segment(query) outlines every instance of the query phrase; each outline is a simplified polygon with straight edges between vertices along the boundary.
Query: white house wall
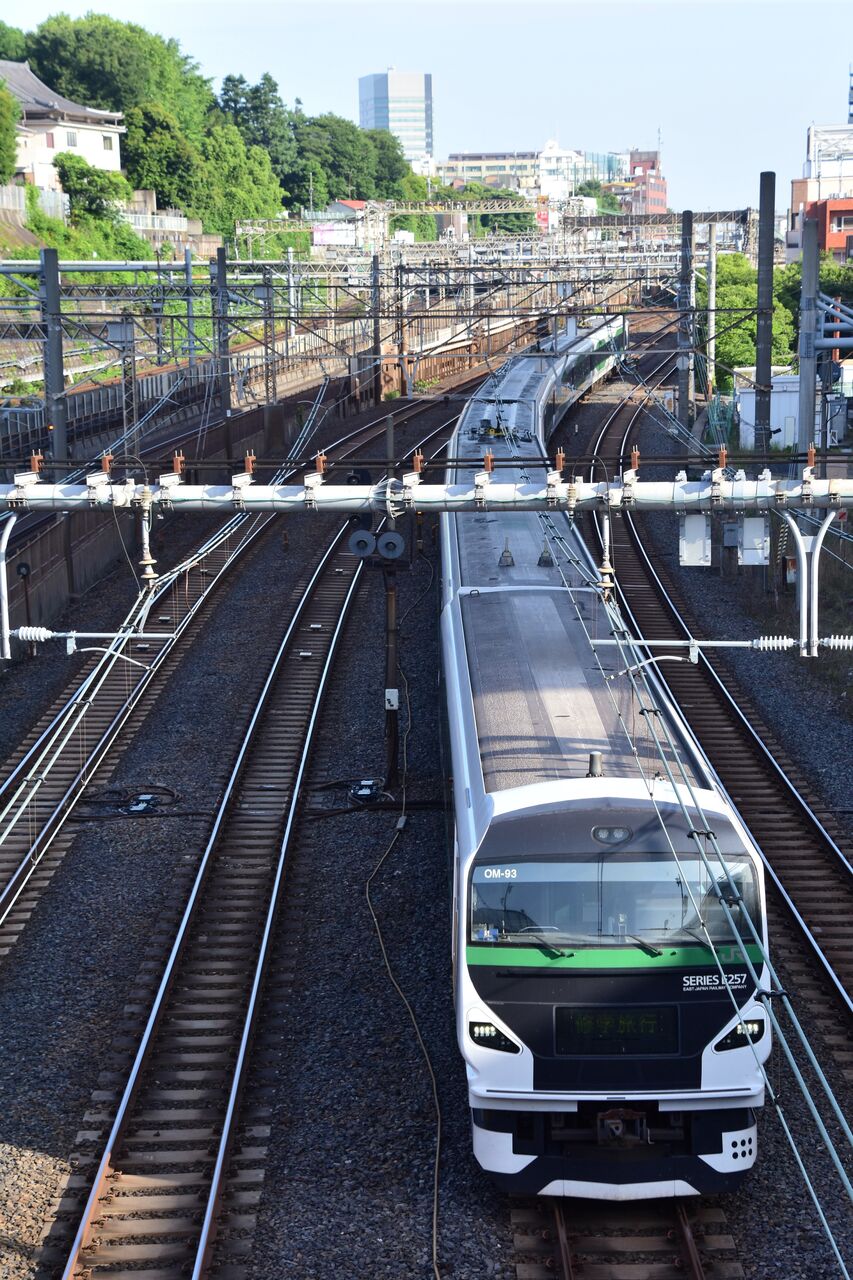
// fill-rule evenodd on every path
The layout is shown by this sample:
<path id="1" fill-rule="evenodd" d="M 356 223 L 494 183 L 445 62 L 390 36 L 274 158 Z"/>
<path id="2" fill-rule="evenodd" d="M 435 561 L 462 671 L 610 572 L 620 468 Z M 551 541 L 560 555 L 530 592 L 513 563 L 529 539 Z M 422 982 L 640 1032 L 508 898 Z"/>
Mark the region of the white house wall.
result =
<path id="1" fill-rule="evenodd" d="M 105 171 L 121 172 L 120 135 L 125 131 L 122 127 L 109 124 L 94 125 L 59 121 L 29 121 L 24 128 L 18 131 L 17 168 L 27 181 L 47 190 L 61 190 L 59 178 L 53 163 L 56 156 L 63 152 L 81 156 L 88 164 Z"/>

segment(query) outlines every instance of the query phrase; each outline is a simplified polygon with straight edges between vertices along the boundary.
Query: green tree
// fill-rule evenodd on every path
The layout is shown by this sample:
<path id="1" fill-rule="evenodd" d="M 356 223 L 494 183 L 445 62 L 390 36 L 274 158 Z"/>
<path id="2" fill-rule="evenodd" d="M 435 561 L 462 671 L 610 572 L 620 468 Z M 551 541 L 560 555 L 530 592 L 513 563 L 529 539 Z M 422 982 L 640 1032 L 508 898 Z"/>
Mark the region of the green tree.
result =
<path id="1" fill-rule="evenodd" d="M 231 124 L 212 126 L 202 141 L 204 167 L 197 200 L 196 211 L 208 229 L 228 235 L 233 233 L 236 220 L 254 217 L 273 217 L 281 210 L 282 198 L 281 186 L 272 170 L 268 154 L 260 147 L 246 147 L 239 130 Z"/>
<path id="2" fill-rule="evenodd" d="M 397 215 L 390 220 L 389 228 L 392 233 L 400 228 L 414 232 L 416 241 L 432 241 L 437 239 L 437 224 L 435 215 L 427 214 L 414 214 L 410 215 Z M 407 170 L 399 183 L 399 198 L 406 201 L 426 201 L 430 194 L 426 177 L 415 174 L 407 165 Z M 434 188 L 432 194 L 438 199 Z"/>
<path id="3" fill-rule="evenodd" d="M 317 157 L 299 157 L 293 169 L 286 175 L 285 182 L 287 194 L 284 201 L 291 210 L 322 210 L 329 202 L 329 193 L 326 173 Z"/>
<path id="4" fill-rule="evenodd" d="M 300 177 L 319 168 L 324 174 L 329 199 L 373 199 L 376 192 L 376 149 L 369 137 L 349 120 L 330 114 L 308 118 L 298 111 L 293 116 L 294 133 L 299 159 L 298 171 L 284 179 L 286 189 L 295 193 Z M 315 208 L 319 205 L 315 195 Z"/>
<path id="5" fill-rule="evenodd" d="M 718 384 L 721 391 L 728 392 L 732 387 L 731 368 L 753 366 L 756 360 L 757 300 L 757 272 L 745 256 L 738 254 L 720 254 L 718 258 L 716 304 L 716 356 L 718 363 Z M 795 340 L 793 315 L 779 298 L 774 298 L 771 355 L 774 364 L 790 363 Z M 697 307 L 700 313 L 708 305 L 707 282 L 700 278 L 697 289 Z"/>
<path id="6" fill-rule="evenodd" d="M 124 220 L 110 221 L 85 218 L 79 226 L 46 216 L 38 204 L 38 189 L 28 185 L 25 189 L 27 206 L 26 228 L 34 233 L 45 247 L 57 248 L 61 257 L 80 260 L 89 258 L 141 260 L 154 258 L 154 251 L 148 242 L 135 234 Z M 12 251 L 11 257 L 32 258 L 32 245 L 24 245 Z M 121 280 L 126 277 L 98 275 L 95 280 L 102 284 Z M 86 282 L 86 277 L 81 277 L 81 283 Z"/>
<path id="7" fill-rule="evenodd" d="M 595 197 L 599 213 L 623 213 L 622 207 L 617 197 L 612 193 L 603 191 L 601 182 L 596 179 L 590 179 L 578 185 L 575 194 L 580 196 Z"/>
<path id="8" fill-rule="evenodd" d="M 250 83 L 241 75 L 229 75 L 223 78 L 221 90 L 218 101 L 219 108 L 223 115 L 227 118 L 227 122 L 233 124 L 240 130 L 246 110 L 247 98 Z"/>
<path id="9" fill-rule="evenodd" d="M 531 231 L 534 225 L 534 215 L 529 212 L 498 212 L 469 215 L 469 222 L 474 221 L 474 230 L 515 232 L 524 233 Z M 478 183 L 469 183 L 456 195 L 463 203 L 495 200 L 519 199 L 518 193 L 508 189 L 497 189 Z"/>
<path id="10" fill-rule="evenodd" d="M 24 31 L 0 21 L 0 59 L 11 61 L 23 61 L 26 57 L 26 36 Z"/>
<path id="11" fill-rule="evenodd" d="M 129 180 L 137 188 L 153 189 L 157 192 L 158 206 L 191 210 L 198 201 L 203 162 L 200 151 L 190 143 L 180 129 L 177 119 L 157 104 L 149 103 L 129 110 L 125 118 L 127 133 L 122 144 L 122 152 Z"/>
<path id="12" fill-rule="evenodd" d="M 16 127 L 20 114 L 20 107 L 16 98 L 0 80 L 0 184 L 8 183 L 15 173 L 17 160 L 17 134 Z"/>
<path id="13" fill-rule="evenodd" d="M 376 129 L 362 131 L 371 142 L 375 151 L 375 194 L 380 199 L 403 198 L 403 180 L 412 172 L 406 160 L 399 139 L 389 131 Z"/>
<path id="14" fill-rule="evenodd" d="M 27 53 L 35 71 L 52 88 L 70 98 L 102 109 L 127 112 L 133 107 L 155 101 L 172 113 L 189 140 L 200 142 L 210 108 L 215 100 L 209 83 L 199 72 L 198 65 L 181 51 L 178 42 L 149 32 L 138 25 L 94 13 L 75 20 L 62 13 L 46 20 L 27 38 Z"/>
<path id="15" fill-rule="evenodd" d="M 108 222 L 119 222 L 119 215 L 116 206 L 130 197 L 131 189 L 125 178 L 119 173 L 105 171 L 90 165 L 80 156 L 68 152 L 58 153 L 54 160 L 63 190 L 69 196 L 71 221 L 76 224 L 91 218 Z"/>
<path id="16" fill-rule="evenodd" d="M 273 170 L 281 181 L 297 162 L 297 151 L 293 128 L 293 113 L 288 109 L 279 95 L 277 83 L 269 73 L 264 73 L 256 85 L 251 85 L 241 76 L 228 76 L 223 81 L 220 106 L 229 119 L 239 130 L 247 146 L 260 146 L 268 152 Z"/>
<path id="17" fill-rule="evenodd" d="M 819 273 L 819 289 L 831 297 L 840 297 L 843 304 L 853 308 L 853 265 L 838 264 L 829 252 L 821 254 Z M 792 314 L 798 328 L 801 286 L 802 280 L 802 263 L 797 261 L 776 270 L 774 277 L 774 293 Z"/>

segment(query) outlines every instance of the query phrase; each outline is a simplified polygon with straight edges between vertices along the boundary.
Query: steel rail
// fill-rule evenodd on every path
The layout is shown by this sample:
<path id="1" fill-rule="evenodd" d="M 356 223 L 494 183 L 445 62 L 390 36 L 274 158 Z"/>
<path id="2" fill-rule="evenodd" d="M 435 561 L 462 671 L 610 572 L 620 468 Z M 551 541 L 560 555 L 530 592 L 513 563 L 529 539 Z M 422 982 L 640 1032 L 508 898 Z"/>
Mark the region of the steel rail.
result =
<path id="1" fill-rule="evenodd" d="M 253 981 L 250 1001 L 246 1016 L 215 1164 L 192 1274 L 192 1280 L 202 1280 L 209 1262 L 215 1235 L 217 1214 L 222 1195 L 227 1162 L 233 1140 L 234 1123 L 244 1082 L 244 1073 L 256 1017 L 260 991 L 267 960 L 267 952 L 278 904 L 279 888 L 284 874 L 285 862 L 293 831 L 300 792 L 323 695 L 345 617 L 343 612 L 336 628 L 327 665 L 323 675 L 307 732 L 306 745 L 293 786 L 293 797 L 281 843 L 278 865 L 265 926 L 260 955 Z M 360 579 L 362 564 L 354 577 L 345 605 L 346 609 Z M 419 443 L 418 448 L 450 425 L 445 424 Z M 432 454 L 430 462 L 444 449 L 442 445 Z M 386 523 L 382 519 L 378 529 Z"/>
<path id="2" fill-rule="evenodd" d="M 701 668 L 713 681 L 724 702 L 753 743 L 806 822 L 813 827 L 822 844 L 834 855 L 841 871 L 853 880 L 853 868 L 841 849 L 758 734 L 704 652 L 700 649 Z M 835 969 L 761 845 L 756 841 L 762 861 L 774 884 L 834 991 L 848 1011 L 853 1015 L 853 995 Z M 672 621 L 688 640 L 692 634 L 657 572 L 637 531 L 635 522 L 630 513 L 624 512 L 625 520 L 635 550 L 642 560 L 646 574 L 670 612 Z M 739 805 L 732 799 L 713 762 L 709 760 L 708 764 L 716 782 L 749 830 L 751 825 L 744 816 Z M 641 404 L 633 414 L 623 434 L 619 447 L 619 458 L 623 459 L 627 451 L 629 437 L 642 410 Z M 616 584 L 622 598 L 624 610 L 633 623 L 637 636 L 641 635 L 641 629 L 627 599 L 619 585 L 617 572 Z M 615 412 L 603 426 L 596 443 L 596 451 L 600 450 L 609 429 L 616 417 Z M 667 681 L 671 697 L 677 702 L 674 692 Z"/>
<path id="3" fill-rule="evenodd" d="M 761 753 L 767 766 L 772 770 L 808 823 L 813 826 L 821 841 L 835 856 L 853 884 L 853 869 L 842 851 L 772 754 L 731 694 L 701 648 L 699 655 L 703 669 L 714 681 L 720 694 Z M 853 1015 L 853 997 L 845 982 L 835 971 L 832 964 L 761 845 L 756 841 L 763 864 L 817 960 L 838 996 L 849 1012 Z M 627 519 L 638 550 L 645 560 L 647 568 L 670 611 L 674 622 L 688 638 L 691 633 L 652 565 L 629 516 Z M 748 829 L 752 826 L 743 815 L 739 806 L 729 793 L 711 761 L 710 767 L 719 786 Z M 636 625 L 630 606 L 625 601 L 625 610 Z"/>
<path id="4" fill-rule="evenodd" d="M 691 1280 L 703 1280 L 720 1270 L 723 1275 L 743 1274 L 739 1266 L 703 1258 L 684 1201 L 659 1200 L 651 1203 L 600 1201 L 587 1216 L 579 1206 L 587 1203 L 556 1197 L 552 1205 L 553 1227 L 541 1230 L 546 1253 L 541 1270 L 542 1276 L 558 1274 L 562 1280 L 579 1280 L 588 1273 L 605 1280 L 623 1275 L 624 1257 L 634 1255 L 643 1261 L 630 1264 L 632 1274 L 664 1278 L 687 1277 Z M 734 1246 L 728 1236 L 712 1236 L 707 1240 L 711 1248 L 731 1252 Z M 535 1237 L 523 1236 L 520 1243 L 520 1251 L 525 1253 Z M 525 1265 L 524 1274 L 539 1274 L 541 1269 Z M 655 1227 L 654 1234 L 636 1234 L 643 1227 Z M 555 1244 L 555 1256 L 547 1256 Z"/>
<path id="5" fill-rule="evenodd" d="M 692 1280 L 704 1280 L 706 1273 L 687 1214 L 684 1204 L 680 1199 L 674 1205 L 677 1235 L 680 1245 L 681 1256 L 686 1264 Z"/>
<path id="6" fill-rule="evenodd" d="M 147 615 L 179 576 L 204 559 L 248 520 L 254 518 L 251 513 L 235 513 L 197 551 L 161 576 L 154 591 L 139 596 L 119 629 L 119 634 L 127 630 L 127 635 L 116 635 L 123 644 L 141 634 L 136 628 L 140 615 Z M 73 699 L 60 710 L 9 775 L 0 782 L 0 797 L 4 794 L 13 780 L 27 764 L 47 737 L 73 704 Z M 358 439 L 377 426 L 376 436 L 383 434 L 378 425 L 387 415 L 383 416 L 338 439 L 325 447 L 332 450 L 354 441 L 364 442 Z M 100 659 L 75 694 L 75 698 L 87 688 L 89 682 L 105 659 Z M 254 539 L 266 526 L 273 516 L 268 516 L 260 521 L 250 536 Z M 235 559 L 248 543 L 243 543 L 231 553 Z M 295 465 L 284 474 L 288 476 L 294 474 L 299 468 Z M 0 812 L 0 820 L 4 816 L 5 810 Z M 419 412 L 424 411 L 424 406 L 419 406 Z"/>
<path id="7" fill-rule="evenodd" d="M 259 519 L 249 513 L 237 513 L 193 555 L 161 577 L 154 592 L 138 597 L 113 643 L 95 664 L 67 704 L 59 711 L 0 786 L 1 799 L 18 778 L 18 786 L 0 811 L 1 822 L 18 802 L 17 811 L 0 835 L 0 850 L 34 806 L 52 771 L 65 761 L 64 751 L 77 731 L 83 728 L 98 696 L 131 643 L 144 637 L 140 630 L 146 616 L 183 574 L 203 561 L 245 524 L 254 519 L 255 525 L 227 557 L 175 629 L 172 639 L 163 643 L 151 663 L 123 699 L 77 772 L 54 800 L 53 807 L 18 863 L 0 890 L 0 923 L 2 927 L 82 796 L 127 721 L 166 661 L 172 657 L 191 622 L 244 552 L 267 530 L 274 516 Z M 333 442 L 328 449 L 348 448 L 344 458 L 384 432 L 386 413 Z M 394 411 L 405 422 L 435 406 L 433 401 L 421 401 Z"/>
<path id="8" fill-rule="evenodd" d="M 223 833 L 274 688 L 297 629 L 323 581 L 329 563 L 339 553 L 348 528 L 345 524 L 334 536 L 313 573 L 277 651 L 259 695 L 224 792 L 125 1085 L 63 1273 L 63 1280 L 70 1280 L 75 1274 L 95 1224 L 94 1215 L 112 1169 L 113 1158 L 132 1118 L 131 1111 L 141 1086 L 143 1070 L 151 1053 L 189 936 Z M 366 562 L 362 561 L 355 567 L 331 638 L 305 732 L 301 754 L 291 783 L 284 829 L 279 838 L 277 863 L 269 893 L 261 940 L 252 975 L 249 998 L 244 1017 L 201 1227 L 195 1250 L 193 1280 L 203 1275 L 213 1246 L 217 1212 L 233 1134 L 260 997 L 301 786 L 324 693 L 336 654 L 340 636 Z M 445 422 L 416 445 L 415 449 L 448 428 Z"/>
<path id="9" fill-rule="evenodd" d="M 141 1074 L 165 1009 L 165 1003 L 174 979 L 178 962 L 183 953 L 201 891 L 207 879 L 213 855 L 247 757 L 284 657 L 289 650 L 291 641 L 329 561 L 343 540 L 344 528 L 336 534 L 315 570 L 282 639 L 258 699 L 224 792 L 182 917 L 139 1045 L 105 1147 L 63 1274 L 63 1280 L 71 1280 L 94 1225 L 93 1216 L 110 1172 L 113 1155 L 123 1135 L 141 1080 Z M 362 568 L 360 564 L 354 573 L 353 582 L 357 581 Z M 328 656 L 323 674 L 324 681 L 329 660 Z M 351 598 L 351 587 L 345 602 Z"/>

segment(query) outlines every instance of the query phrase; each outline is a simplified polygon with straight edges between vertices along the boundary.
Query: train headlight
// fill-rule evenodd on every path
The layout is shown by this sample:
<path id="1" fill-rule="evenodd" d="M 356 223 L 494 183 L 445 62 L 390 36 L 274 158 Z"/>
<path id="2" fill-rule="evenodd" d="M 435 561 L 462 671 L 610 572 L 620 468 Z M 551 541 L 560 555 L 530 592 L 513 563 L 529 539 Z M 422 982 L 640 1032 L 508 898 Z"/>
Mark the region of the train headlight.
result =
<path id="1" fill-rule="evenodd" d="M 521 1052 L 520 1047 L 516 1044 L 491 1022 L 470 1020 L 468 1025 L 469 1037 L 478 1045 L 499 1051 L 517 1053 Z"/>
<path id="2" fill-rule="evenodd" d="M 715 1051 L 725 1051 L 745 1047 L 752 1041 L 754 1043 L 760 1040 L 764 1033 L 765 1023 L 763 1018 L 754 1018 L 740 1022 L 721 1040 L 714 1045 Z"/>
<path id="3" fill-rule="evenodd" d="M 611 845 L 619 844 L 629 839 L 633 834 L 631 829 L 626 826 L 597 826 L 592 829 L 592 835 L 594 839 L 600 843 Z"/>

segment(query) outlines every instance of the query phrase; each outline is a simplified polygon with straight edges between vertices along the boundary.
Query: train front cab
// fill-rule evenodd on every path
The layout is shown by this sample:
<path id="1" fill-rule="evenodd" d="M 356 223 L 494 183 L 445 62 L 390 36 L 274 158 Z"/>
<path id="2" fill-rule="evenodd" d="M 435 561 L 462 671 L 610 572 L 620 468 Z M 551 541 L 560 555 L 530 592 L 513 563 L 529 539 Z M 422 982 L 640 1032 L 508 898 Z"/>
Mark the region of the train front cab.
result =
<path id="1" fill-rule="evenodd" d="M 587 814 L 536 815 L 539 820 L 492 831 L 469 864 L 460 922 L 459 1039 L 467 1064 L 475 1156 L 500 1187 L 508 1191 L 621 1199 L 717 1192 L 733 1189 L 756 1159 L 756 1109 L 764 1104 L 761 1064 L 769 1053 L 770 1031 L 746 963 L 719 910 L 714 914 L 715 885 L 672 812 L 670 834 L 680 842 L 678 866 L 669 853 L 649 848 L 647 814 L 625 808 L 596 824 Z M 755 921 L 762 919 L 763 895 L 760 866 L 721 814 L 714 819 L 744 906 Z M 699 904 L 724 972 L 698 929 L 693 902 Z M 747 952 L 763 983 L 761 950 L 750 945 Z"/>

